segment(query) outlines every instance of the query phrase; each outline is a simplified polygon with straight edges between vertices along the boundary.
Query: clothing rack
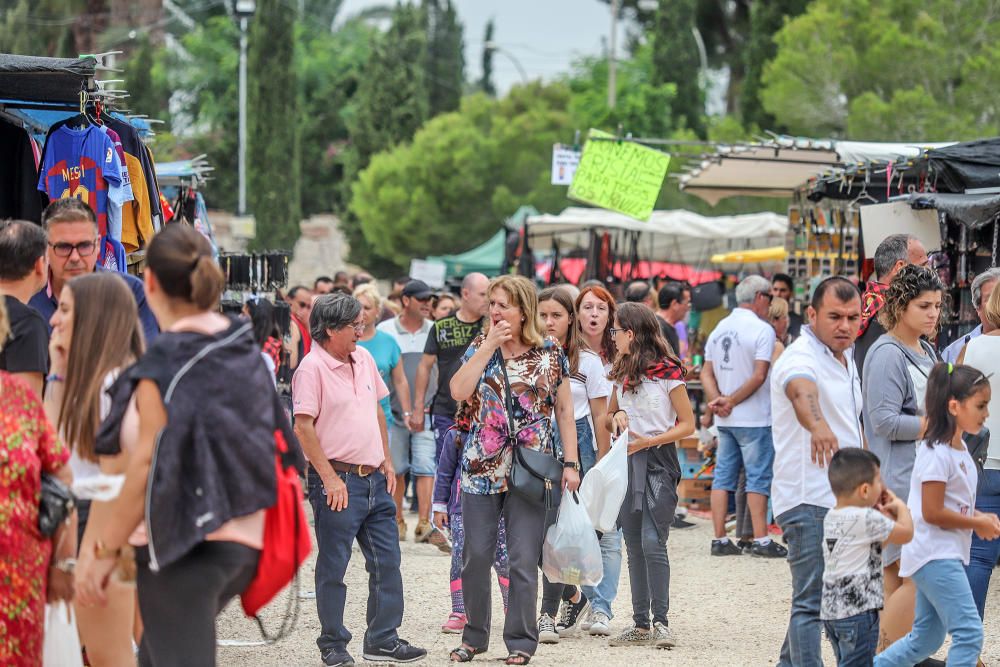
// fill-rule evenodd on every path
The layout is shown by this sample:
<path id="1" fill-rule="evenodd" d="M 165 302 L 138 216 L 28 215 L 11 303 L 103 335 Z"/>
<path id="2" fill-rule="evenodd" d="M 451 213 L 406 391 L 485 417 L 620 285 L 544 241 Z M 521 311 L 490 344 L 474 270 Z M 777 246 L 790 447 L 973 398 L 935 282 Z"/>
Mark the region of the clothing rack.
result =
<path id="1" fill-rule="evenodd" d="M 289 252 L 272 251 L 263 253 L 225 253 L 219 256 L 219 260 L 225 274 L 227 289 L 241 291 L 264 292 L 287 287 Z"/>

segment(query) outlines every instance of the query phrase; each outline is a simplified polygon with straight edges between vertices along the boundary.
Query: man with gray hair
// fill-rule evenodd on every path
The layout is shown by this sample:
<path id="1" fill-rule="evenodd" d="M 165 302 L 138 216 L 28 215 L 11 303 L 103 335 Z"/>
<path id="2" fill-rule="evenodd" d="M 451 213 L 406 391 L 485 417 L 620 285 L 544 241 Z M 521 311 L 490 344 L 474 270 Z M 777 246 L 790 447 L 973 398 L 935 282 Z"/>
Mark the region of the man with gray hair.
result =
<path id="1" fill-rule="evenodd" d="M 973 303 L 981 323 L 963 336 L 959 337 L 948 346 L 942 354 L 942 360 L 947 363 L 957 363 L 967 344 L 972 340 L 985 333 L 989 333 L 995 329 L 986 316 L 985 307 L 990 298 L 994 288 L 1000 278 L 1000 267 L 993 267 L 977 275 L 971 285 L 971 294 Z"/>
<path id="2" fill-rule="evenodd" d="M 774 450 L 772 438 L 769 389 L 766 384 L 776 339 L 775 331 L 766 320 L 772 298 L 770 282 L 761 276 L 753 275 L 742 280 L 736 288 L 737 308 L 717 325 L 709 336 L 705 346 L 705 359 L 701 378 L 709 410 L 714 414 L 719 433 L 715 474 L 712 485 L 711 502 L 715 538 L 711 546 L 712 556 L 740 555 L 744 552 L 726 536 L 725 525 L 729 493 L 736 492 L 741 469 L 745 472 L 747 497 L 754 534 L 750 552 L 753 556 L 768 558 L 784 558 L 788 551 L 768 537 L 766 517 L 772 477 Z"/>
<path id="3" fill-rule="evenodd" d="M 356 344 L 365 326 L 360 301 L 340 292 L 317 297 L 312 306 L 308 327 L 314 344 L 299 364 L 292 381 L 296 434 L 311 465 L 308 472 L 308 492 L 314 515 L 314 526 L 318 551 L 315 571 L 317 608 L 322 632 L 317 641 L 325 666 L 346 666 L 356 664 L 346 648 L 352 636 L 343 623 L 347 589 L 344 580 L 355 539 L 364 555 L 369 576 L 369 610 L 363 648 L 365 660 L 405 663 L 423 659 L 427 651 L 412 646 L 397 635 L 403 614 L 403 589 L 400 568 L 400 552 L 395 522 L 396 507 L 391 495 L 397 482 L 389 450 L 386 418 L 379 402 L 390 394 L 370 353 Z"/>
<path id="4" fill-rule="evenodd" d="M 885 302 L 885 293 L 896 274 L 906 265 L 926 266 L 928 262 L 927 252 L 922 243 L 917 237 L 909 234 L 896 234 L 886 237 L 876 248 L 873 259 L 876 279 L 869 282 L 862 296 L 862 316 L 857 339 L 854 350 L 854 358 L 858 371 L 863 375 L 865 358 L 870 347 L 886 331 L 878 321 L 877 315 Z"/>

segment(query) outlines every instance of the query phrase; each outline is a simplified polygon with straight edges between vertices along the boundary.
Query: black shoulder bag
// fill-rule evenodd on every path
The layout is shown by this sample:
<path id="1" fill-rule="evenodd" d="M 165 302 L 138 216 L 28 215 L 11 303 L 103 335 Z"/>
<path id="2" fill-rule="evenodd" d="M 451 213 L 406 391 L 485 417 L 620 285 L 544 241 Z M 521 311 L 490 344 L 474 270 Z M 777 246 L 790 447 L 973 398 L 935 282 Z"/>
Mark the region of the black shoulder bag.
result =
<path id="1" fill-rule="evenodd" d="M 69 487 L 52 474 L 45 473 L 41 474 L 41 489 L 38 520 L 39 531 L 45 537 L 52 537 L 60 525 L 68 519 L 75 505 L 75 498 Z"/>
<path id="2" fill-rule="evenodd" d="M 502 370 L 505 392 L 505 408 L 508 424 L 507 441 L 512 450 L 512 463 L 508 481 L 509 490 L 532 504 L 549 510 L 558 507 L 561 498 L 563 465 L 558 459 L 550 454 L 520 446 L 517 436 L 519 430 L 515 429 L 513 414 L 513 394 L 507 374 L 502 352 L 499 348 L 495 354 Z"/>

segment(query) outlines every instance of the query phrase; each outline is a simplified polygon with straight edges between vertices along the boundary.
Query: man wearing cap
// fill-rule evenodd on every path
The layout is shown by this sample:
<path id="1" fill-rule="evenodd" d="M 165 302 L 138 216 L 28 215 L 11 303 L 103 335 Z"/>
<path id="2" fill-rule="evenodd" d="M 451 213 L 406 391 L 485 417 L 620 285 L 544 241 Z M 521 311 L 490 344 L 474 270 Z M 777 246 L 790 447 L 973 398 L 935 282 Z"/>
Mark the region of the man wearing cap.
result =
<path id="1" fill-rule="evenodd" d="M 390 396 L 394 421 L 390 431 L 390 451 L 397 479 L 394 496 L 397 507 L 397 520 L 400 541 L 405 541 L 407 528 L 401 512 L 405 487 L 403 476 L 408 472 L 415 478 L 419 519 L 415 534 L 416 542 L 430 542 L 443 549 L 447 549 L 447 540 L 434 529 L 430 521 L 434 477 L 436 472 L 435 455 L 435 442 L 428 414 L 431 401 L 436 393 L 437 375 L 436 368 L 429 379 L 424 405 L 414 405 L 414 410 L 422 411 L 425 421 L 424 430 L 412 433 L 408 428 L 412 415 L 402 410 L 394 390 Z M 399 315 L 378 325 L 377 329 L 393 337 L 400 347 L 404 372 L 412 394 L 416 386 L 416 375 L 433 323 L 430 319 L 432 290 L 424 281 L 411 280 L 402 287 L 401 297 L 403 306 Z"/>

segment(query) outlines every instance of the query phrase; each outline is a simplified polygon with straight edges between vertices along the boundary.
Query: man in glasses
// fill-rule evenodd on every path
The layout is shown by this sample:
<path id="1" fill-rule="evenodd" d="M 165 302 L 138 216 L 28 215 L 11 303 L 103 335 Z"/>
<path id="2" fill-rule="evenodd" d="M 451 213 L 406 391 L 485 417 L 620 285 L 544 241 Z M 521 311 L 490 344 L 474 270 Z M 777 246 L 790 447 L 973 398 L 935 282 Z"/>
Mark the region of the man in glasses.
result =
<path id="1" fill-rule="evenodd" d="M 45 231 L 37 223 L 13 220 L 0 222 L 0 295 L 7 312 L 10 330 L 7 341 L 0 340 L 0 368 L 23 379 L 41 398 L 44 378 L 48 370 L 48 331 L 45 320 L 36 310 L 26 305 L 31 297 L 45 284 L 48 273 L 47 242 Z"/>
<path id="2" fill-rule="evenodd" d="M 303 358 L 310 352 L 312 340 L 309 329 L 309 322 L 314 296 L 309 289 L 300 285 L 291 288 L 286 296 L 286 300 L 289 305 L 292 323 L 290 331 L 291 343 L 289 351 L 290 357 L 289 363 L 292 370 L 296 369 Z"/>
<path id="3" fill-rule="evenodd" d="M 49 271 L 47 284 L 31 298 L 29 305 L 39 312 L 48 323 L 57 307 L 63 287 L 70 280 L 78 276 L 105 270 L 97 265 L 101 241 L 97 219 L 92 209 L 86 203 L 74 198 L 55 200 L 42 213 L 42 224 L 48 234 L 48 255 Z M 142 281 L 128 274 L 118 273 L 128 284 L 136 300 L 140 319 L 147 345 L 159 334 L 159 327 L 153 314 L 147 304 Z"/>
<path id="4" fill-rule="evenodd" d="M 770 282 L 761 276 L 753 275 L 741 280 L 735 291 L 737 308 L 711 332 L 705 346 L 705 360 L 701 377 L 709 410 L 714 413 L 719 434 L 716 469 L 711 492 L 711 505 L 715 537 L 711 546 L 711 556 L 741 555 L 747 548 L 753 556 L 768 558 L 784 558 L 788 551 L 768 537 L 767 510 L 773 471 L 774 450 L 772 438 L 770 394 L 766 383 L 776 340 L 775 332 L 766 319 L 772 298 Z M 741 470 L 745 471 L 747 498 L 753 529 L 754 541 L 742 549 L 726 537 L 725 522 L 728 505 L 728 494 L 736 492 Z"/>
<path id="5" fill-rule="evenodd" d="M 400 541 L 405 540 L 407 529 L 402 510 L 405 487 L 403 476 L 408 472 L 415 478 L 419 520 L 415 534 L 416 542 L 430 541 L 443 550 L 447 541 L 435 531 L 430 521 L 432 494 L 436 465 L 435 460 L 436 446 L 428 412 L 437 388 L 437 371 L 434 367 L 429 379 L 422 404 L 412 406 L 416 416 L 403 411 L 393 389 L 391 397 L 393 423 L 390 429 L 390 449 L 397 480 L 395 496 Z M 416 387 L 416 376 L 433 323 L 430 319 L 433 291 L 425 282 L 414 279 L 404 285 L 401 292 L 402 310 L 397 317 L 380 323 L 377 329 L 393 337 L 399 345 L 405 374 L 412 396 Z M 410 422 L 417 418 L 423 419 L 423 430 L 414 432 L 409 429 Z"/>

